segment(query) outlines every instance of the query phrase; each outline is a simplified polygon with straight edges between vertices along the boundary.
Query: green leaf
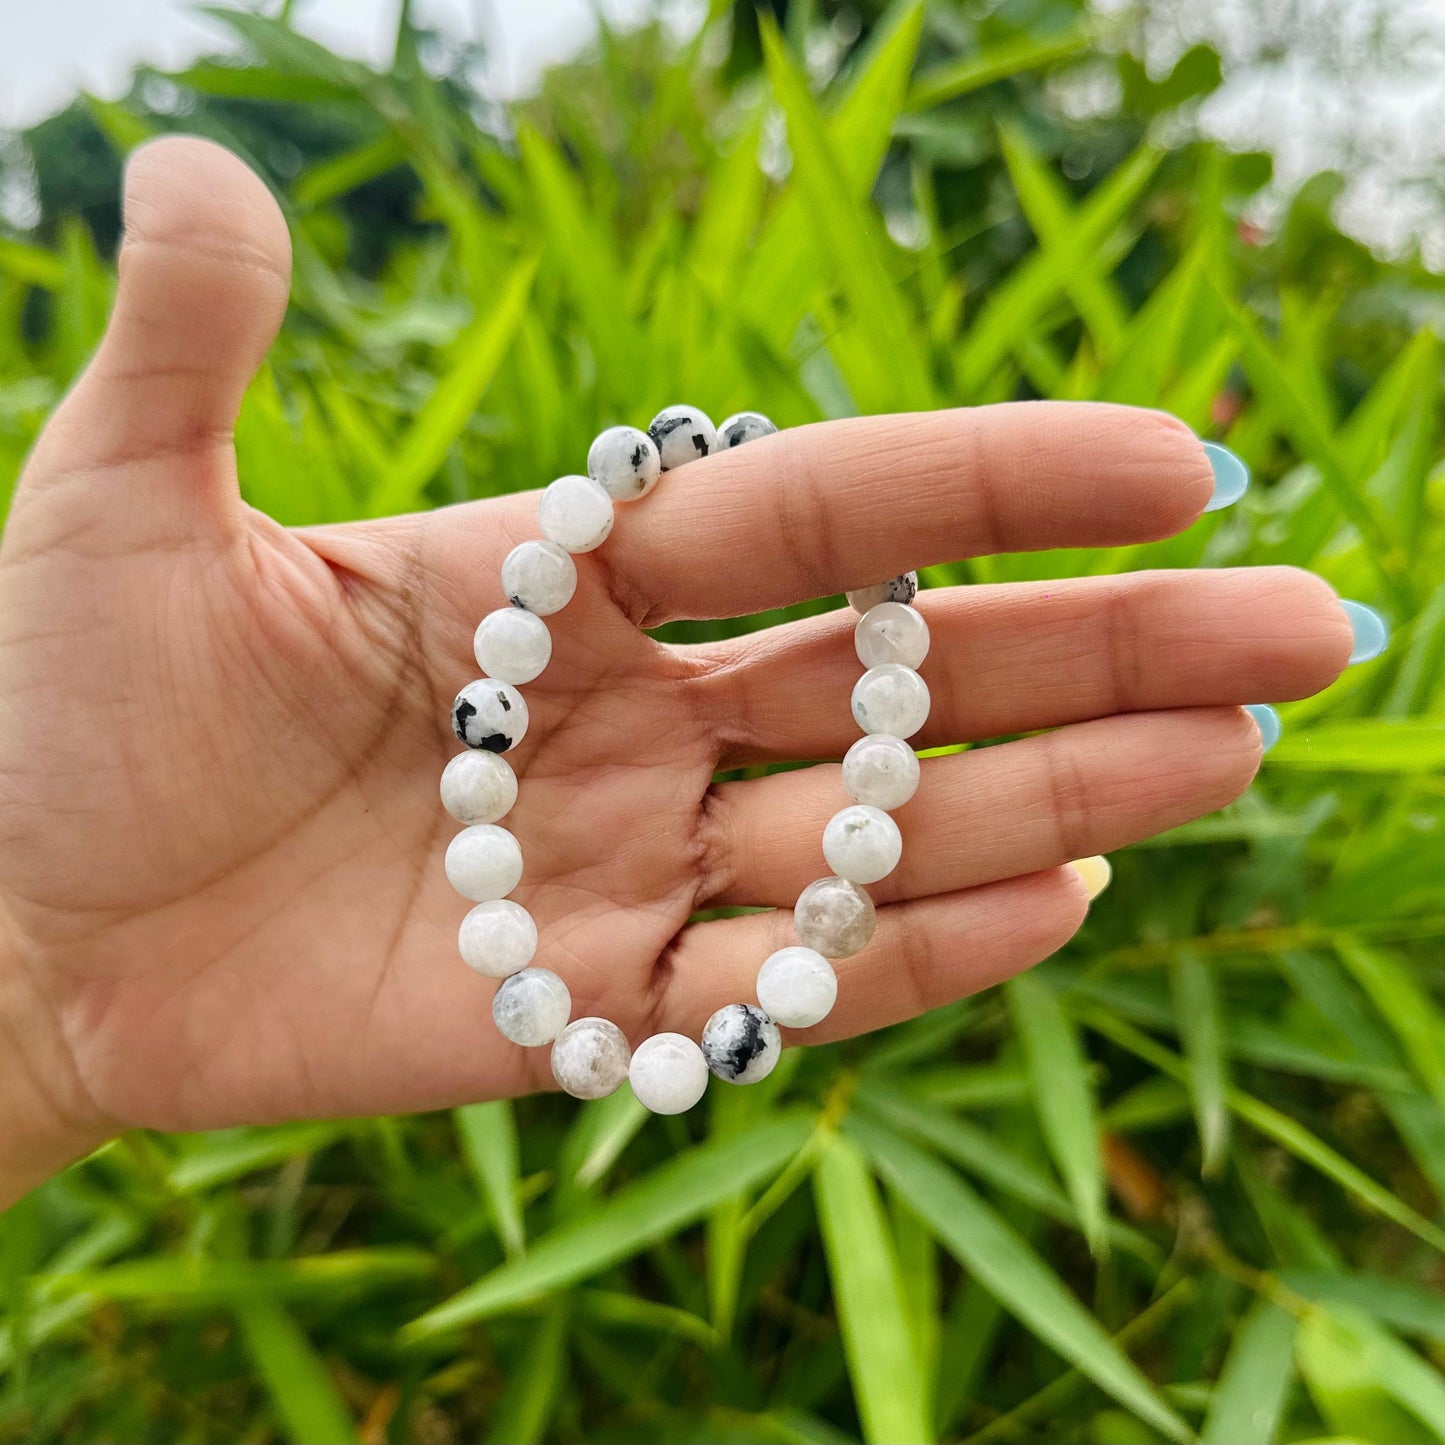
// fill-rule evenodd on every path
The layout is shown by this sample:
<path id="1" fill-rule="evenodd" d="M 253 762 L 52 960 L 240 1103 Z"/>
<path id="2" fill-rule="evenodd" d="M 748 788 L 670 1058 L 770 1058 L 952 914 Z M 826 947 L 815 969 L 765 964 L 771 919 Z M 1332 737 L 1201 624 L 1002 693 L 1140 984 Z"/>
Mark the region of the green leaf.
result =
<path id="1" fill-rule="evenodd" d="M 1227 1084 L 1227 1067 L 1218 1000 L 1210 968 L 1196 953 L 1183 952 L 1170 967 L 1175 1012 L 1188 1069 L 1187 1082 L 1201 1145 L 1203 1175 L 1214 1176 L 1222 1167 L 1228 1147 L 1229 1115 L 1223 1099 Z"/>
<path id="2" fill-rule="evenodd" d="M 1362 1312 L 1400 1332 L 1415 1335 L 1439 1344 L 1445 1344 L 1445 1313 L 1441 1309 L 1438 1293 L 1423 1285 L 1392 1279 L 1381 1275 L 1312 1269 L 1285 1269 L 1278 1275 L 1282 1283 L 1306 1299 L 1332 1305 L 1345 1305 Z"/>
<path id="3" fill-rule="evenodd" d="M 1209 1410 L 1199 1437 L 1200 1445 L 1273 1445 L 1281 1419 L 1292 1373 L 1296 1322 L 1293 1316 L 1275 1304 L 1262 1298 L 1253 1304 L 1236 1329 L 1219 1379 L 1210 1395 Z"/>
<path id="4" fill-rule="evenodd" d="M 1163 1401 L 1143 1375 L 1033 1249 L 969 1187 L 943 1165 L 869 1121 L 850 1115 L 843 1126 L 887 1181 L 931 1227 L 944 1247 L 1025 1326 L 1102 1389 L 1172 1441 L 1187 1441 L 1193 1437 L 1186 1423 Z"/>
<path id="5" fill-rule="evenodd" d="M 381 479 L 367 500 L 368 515 L 379 516 L 421 504 L 423 489 L 457 441 L 497 373 L 523 317 L 538 263 L 535 257 L 520 262 L 499 289 L 495 306 L 482 310 L 454 348 L 455 360 L 398 446 L 389 475 Z"/>
<path id="6" fill-rule="evenodd" d="M 315 1441 L 349 1445 L 357 1439 L 354 1424 L 325 1365 L 285 1307 L 271 1300 L 252 1297 L 237 1304 L 234 1311 L 248 1349 L 295 1445 L 314 1445 Z"/>
<path id="7" fill-rule="evenodd" d="M 1404 967 L 1385 950 L 1354 942 L 1344 942 L 1336 949 L 1340 958 L 1394 1032 L 1404 1054 L 1437 1102 L 1445 1102 L 1445 1025 L 1438 1007 L 1429 999 Z"/>
<path id="8" fill-rule="evenodd" d="M 908 110 L 924 110 L 957 98 L 1000 80 L 1045 67 L 1080 54 L 1088 49 L 1094 40 L 1092 28 L 1086 24 L 1054 35 L 1037 36 L 1028 34 L 926 71 L 917 80 L 907 99 Z"/>
<path id="9" fill-rule="evenodd" d="M 534 1242 L 528 1254 L 503 1265 L 407 1326 L 402 1335 L 408 1343 L 436 1335 L 587 1277 L 678 1232 L 721 1201 L 743 1192 L 776 1173 L 810 1136 L 810 1120 L 785 1116 L 720 1141 L 693 1148 Z"/>
<path id="10" fill-rule="evenodd" d="M 1106 1252 L 1106 1188 L 1094 1091 L 1088 1063 L 1074 1026 L 1064 1013 L 1054 990 L 1035 973 L 1026 972 L 1009 981 L 1006 988 L 1011 1020 L 1023 1051 L 1036 1111 L 1046 1142 L 1072 1200 L 1091 1250 L 1097 1255 Z"/>
<path id="11" fill-rule="evenodd" d="M 924 1406 L 926 1397 L 915 1342 L 908 1318 L 894 1241 L 863 1158 L 854 1144 L 835 1135 L 825 1144 L 814 1170 L 815 1197 L 853 1391 L 866 1440 L 881 1445 L 901 1441 L 931 1442 L 934 1437 Z"/>
<path id="12" fill-rule="evenodd" d="M 1445 766 L 1445 726 L 1437 721 L 1372 719 L 1311 725 L 1296 734 L 1287 725 L 1284 734 L 1268 756 L 1269 765 L 1311 770 L 1376 773 L 1414 772 L 1435 773 Z"/>
<path id="13" fill-rule="evenodd" d="M 490 1445 L 533 1445 L 545 1439 L 566 1377 L 568 1314 L 566 1301 L 558 1300 L 550 1304 L 520 1350 L 519 1364 L 512 1370 L 506 1389 L 492 1414 L 486 1438 Z"/>
<path id="14" fill-rule="evenodd" d="M 1296 1337 L 1296 1357 L 1314 1403 L 1334 1433 L 1366 1440 L 1421 1441 L 1423 1426 L 1432 1440 L 1445 1440 L 1445 1380 L 1409 1349 L 1358 1312 L 1343 1306 L 1313 1309 L 1303 1318 Z"/>
<path id="15" fill-rule="evenodd" d="M 481 1190 L 506 1253 L 516 1255 L 524 1252 L 525 1234 L 519 1194 L 518 1142 L 515 1119 L 511 1103 L 505 1099 L 488 1102 L 464 1106 L 453 1111 L 453 1118 L 462 1142 L 464 1155 Z"/>

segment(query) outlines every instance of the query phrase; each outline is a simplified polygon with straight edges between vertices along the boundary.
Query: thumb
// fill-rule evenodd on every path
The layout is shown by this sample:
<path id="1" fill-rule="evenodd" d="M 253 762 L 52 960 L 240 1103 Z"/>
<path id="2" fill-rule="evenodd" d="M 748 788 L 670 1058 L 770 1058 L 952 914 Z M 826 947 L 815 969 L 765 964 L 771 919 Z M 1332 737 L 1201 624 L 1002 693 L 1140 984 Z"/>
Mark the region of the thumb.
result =
<path id="1" fill-rule="evenodd" d="M 285 221 L 264 183 L 230 151 L 197 138 L 177 137 L 154 141 L 133 152 L 126 170 L 118 291 L 106 334 L 88 369 L 52 420 L 27 472 L 27 486 L 43 489 L 59 476 L 91 512 L 98 501 L 91 488 L 124 487 L 126 494 L 104 508 L 106 525 L 113 528 L 122 516 L 151 529 L 162 523 L 168 531 L 197 524 L 197 510 L 222 523 L 240 517 L 231 435 L 243 394 L 280 326 L 289 286 L 290 246 Z"/>

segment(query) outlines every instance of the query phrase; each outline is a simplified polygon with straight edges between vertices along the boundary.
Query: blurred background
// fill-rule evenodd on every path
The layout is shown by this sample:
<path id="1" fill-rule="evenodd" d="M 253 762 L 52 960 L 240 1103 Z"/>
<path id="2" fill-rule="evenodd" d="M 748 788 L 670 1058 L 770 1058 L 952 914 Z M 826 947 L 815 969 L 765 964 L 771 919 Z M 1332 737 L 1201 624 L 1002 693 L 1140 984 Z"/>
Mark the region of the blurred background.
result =
<path id="1" fill-rule="evenodd" d="M 756 405 L 786 426 L 833 415 L 1045 396 L 1162 406 L 1245 457 L 1257 480 L 1245 502 L 1155 546 L 986 560 L 931 570 L 929 584 L 1166 567 L 1293 562 L 1390 617 L 1391 651 L 1284 714 L 1284 735 L 1249 794 L 1225 812 L 1115 856 L 1116 881 L 1063 954 L 1012 984 L 863 1040 L 790 1055 L 763 1086 L 712 1090 L 696 1117 L 646 1119 L 627 1090 L 592 1106 L 544 1098 L 413 1117 L 121 1138 L 0 1219 L 0 1441 L 581 1441 L 1411 1442 L 1445 1439 L 1441 948 L 1442 588 L 1441 334 L 1445 240 L 1445 18 L 1430 0 L 939 0 L 922 3 L 502 3 L 315 0 L 203 11 L 163 0 L 59 0 L 0 20 L 0 496 L 99 334 L 111 295 L 123 156 L 148 136 L 184 129 L 227 143 L 268 177 L 288 215 L 298 253 L 292 311 L 237 430 L 243 485 L 252 503 L 293 524 L 386 513 L 539 485 L 576 466 L 596 430 L 687 398 L 717 415 Z"/>

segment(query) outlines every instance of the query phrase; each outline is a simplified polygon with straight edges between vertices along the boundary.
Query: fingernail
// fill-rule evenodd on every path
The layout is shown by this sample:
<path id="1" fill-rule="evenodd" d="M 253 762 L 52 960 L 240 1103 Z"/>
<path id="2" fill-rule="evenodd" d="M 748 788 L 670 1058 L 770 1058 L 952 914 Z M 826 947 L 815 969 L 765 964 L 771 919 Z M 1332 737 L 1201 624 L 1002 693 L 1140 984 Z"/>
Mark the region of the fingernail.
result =
<path id="1" fill-rule="evenodd" d="M 1074 861 L 1069 864 L 1082 878 L 1088 891 L 1088 897 L 1091 902 L 1099 896 L 1109 885 L 1112 874 L 1112 869 L 1108 859 L 1100 854 Z"/>
<path id="2" fill-rule="evenodd" d="M 1371 607 L 1353 600 L 1342 600 L 1341 605 L 1349 619 L 1353 635 L 1353 646 L 1348 660 L 1351 665 L 1374 659 L 1385 651 L 1389 640 L 1389 628 L 1383 616 Z"/>
<path id="3" fill-rule="evenodd" d="M 1268 753 L 1278 741 L 1282 732 L 1282 722 L 1275 708 L 1267 704 L 1246 705 L 1245 710 L 1255 722 L 1261 735 L 1263 753 Z"/>
<path id="4" fill-rule="evenodd" d="M 1247 491 L 1250 480 L 1250 473 L 1244 462 L 1225 446 L 1211 442 L 1203 442 L 1203 447 L 1214 476 L 1214 492 L 1203 510 L 1207 513 L 1222 509 L 1238 501 Z"/>

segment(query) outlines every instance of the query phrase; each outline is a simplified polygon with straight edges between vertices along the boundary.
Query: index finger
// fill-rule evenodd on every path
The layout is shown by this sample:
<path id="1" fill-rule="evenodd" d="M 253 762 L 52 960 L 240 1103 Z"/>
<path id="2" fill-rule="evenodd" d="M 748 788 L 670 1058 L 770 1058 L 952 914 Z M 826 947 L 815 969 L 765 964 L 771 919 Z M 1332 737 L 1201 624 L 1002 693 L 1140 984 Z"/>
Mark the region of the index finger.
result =
<path id="1" fill-rule="evenodd" d="M 606 559 L 617 589 L 647 627 L 673 618 L 734 616 L 866 586 L 918 567 L 998 552 L 1131 544 L 1166 537 L 1185 528 L 1204 511 L 1214 491 L 1214 475 L 1205 448 L 1185 424 L 1162 412 L 1104 403 L 1026 402 L 834 421 L 784 431 L 674 469 L 613 535 Z"/>

